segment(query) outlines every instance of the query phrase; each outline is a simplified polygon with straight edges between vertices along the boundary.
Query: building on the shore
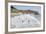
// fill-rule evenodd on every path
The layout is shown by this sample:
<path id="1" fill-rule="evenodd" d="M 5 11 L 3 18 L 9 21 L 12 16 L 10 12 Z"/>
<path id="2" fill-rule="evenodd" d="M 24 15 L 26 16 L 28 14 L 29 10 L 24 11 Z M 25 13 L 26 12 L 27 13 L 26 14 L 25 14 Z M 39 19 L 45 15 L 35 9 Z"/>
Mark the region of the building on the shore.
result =
<path id="1" fill-rule="evenodd" d="M 33 12 L 30 10 L 16 10 L 16 13 L 28 14 L 31 14 Z"/>

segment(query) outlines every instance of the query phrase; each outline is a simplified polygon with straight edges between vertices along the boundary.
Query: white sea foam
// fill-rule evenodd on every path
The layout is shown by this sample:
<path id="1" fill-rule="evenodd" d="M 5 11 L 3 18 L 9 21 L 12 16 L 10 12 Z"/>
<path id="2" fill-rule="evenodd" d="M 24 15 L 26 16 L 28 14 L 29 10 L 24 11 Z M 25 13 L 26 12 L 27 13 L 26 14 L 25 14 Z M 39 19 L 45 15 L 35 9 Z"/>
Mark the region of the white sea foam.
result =
<path id="1" fill-rule="evenodd" d="M 15 26 L 16 26 L 16 28 L 28 27 L 39 26 L 40 25 L 40 21 L 36 18 L 33 16 L 29 14 L 23 14 L 23 15 L 12 17 L 11 21 L 12 19 L 12 25 Z"/>

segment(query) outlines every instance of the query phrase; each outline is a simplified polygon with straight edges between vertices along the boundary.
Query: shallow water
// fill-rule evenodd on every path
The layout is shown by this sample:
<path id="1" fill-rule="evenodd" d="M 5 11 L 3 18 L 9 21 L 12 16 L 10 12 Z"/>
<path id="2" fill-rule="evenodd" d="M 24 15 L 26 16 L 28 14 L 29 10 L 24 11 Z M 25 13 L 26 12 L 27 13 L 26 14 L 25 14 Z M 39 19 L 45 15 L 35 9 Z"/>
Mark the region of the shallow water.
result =
<path id="1" fill-rule="evenodd" d="M 40 27 L 40 15 L 34 15 L 26 14 L 22 14 L 22 15 L 11 17 L 11 28 L 25 28 L 36 27 Z"/>

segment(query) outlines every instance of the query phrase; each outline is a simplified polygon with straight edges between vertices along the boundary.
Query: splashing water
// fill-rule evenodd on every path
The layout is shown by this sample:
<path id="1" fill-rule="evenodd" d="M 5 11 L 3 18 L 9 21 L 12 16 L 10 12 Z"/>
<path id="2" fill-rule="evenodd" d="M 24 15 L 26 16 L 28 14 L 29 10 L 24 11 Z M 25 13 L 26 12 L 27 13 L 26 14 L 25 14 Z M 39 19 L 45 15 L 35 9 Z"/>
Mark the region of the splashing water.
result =
<path id="1" fill-rule="evenodd" d="M 12 26 L 10 27 L 15 28 L 20 28 L 31 27 L 36 27 L 40 26 L 40 21 L 36 18 L 33 16 L 29 14 L 22 14 L 24 15 L 16 16 L 11 18 L 12 24 L 11 23 Z"/>

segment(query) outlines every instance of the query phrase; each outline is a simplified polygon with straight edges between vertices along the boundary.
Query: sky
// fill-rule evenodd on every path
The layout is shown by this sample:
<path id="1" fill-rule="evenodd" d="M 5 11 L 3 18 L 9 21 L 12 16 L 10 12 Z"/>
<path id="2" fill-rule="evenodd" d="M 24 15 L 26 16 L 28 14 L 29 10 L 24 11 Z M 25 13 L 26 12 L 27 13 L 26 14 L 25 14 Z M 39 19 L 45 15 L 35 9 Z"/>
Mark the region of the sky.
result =
<path id="1" fill-rule="evenodd" d="M 41 13 L 40 10 L 41 12 L 41 7 L 39 6 L 23 6 L 19 5 L 21 6 L 17 5 L 13 5 L 16 9 L 21 10 L 31 10 L 36 11 L 40 13 Z"/>

